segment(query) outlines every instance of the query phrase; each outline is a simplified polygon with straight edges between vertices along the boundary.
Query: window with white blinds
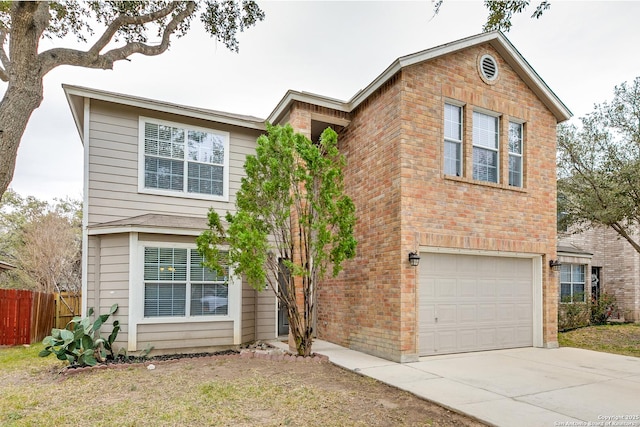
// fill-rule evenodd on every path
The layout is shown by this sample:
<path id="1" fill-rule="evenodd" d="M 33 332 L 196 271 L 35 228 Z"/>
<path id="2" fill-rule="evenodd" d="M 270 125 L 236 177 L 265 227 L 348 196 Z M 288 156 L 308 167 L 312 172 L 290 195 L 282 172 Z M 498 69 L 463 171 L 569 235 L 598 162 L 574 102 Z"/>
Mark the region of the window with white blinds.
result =
<path id="1" fill-rule="evenodd" d="M 207 316 L 227 316 L 229 299 L 227 282 L 229 273 L 228 266 L 224 270 L 223 275 L 219 275 L 215 272 L 202 266 L 202 257 L 195 249 L 156 247 L 144 247 L 144 317 L 184 317 Z"/>
<path id="2" fill-rule="evenodd" d="M 173 192 L 189 195 L 202 195 L 214 197 L 226 197 L 228 185 L 226 181 L 228 174 L 228 145 L 229 135 L 225 132 L 189 127 L 183 125 L 167 122 L 141 118 L 141 142 L 144 161 L 143 169 L 142 188 L 147 189 Z"/>

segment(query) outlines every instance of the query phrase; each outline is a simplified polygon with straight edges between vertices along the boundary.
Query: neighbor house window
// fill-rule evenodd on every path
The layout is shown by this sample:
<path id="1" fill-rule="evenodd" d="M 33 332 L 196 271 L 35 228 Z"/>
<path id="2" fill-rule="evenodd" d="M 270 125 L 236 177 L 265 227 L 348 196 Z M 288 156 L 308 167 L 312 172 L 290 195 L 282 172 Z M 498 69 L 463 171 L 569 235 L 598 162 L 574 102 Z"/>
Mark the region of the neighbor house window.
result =
<path id="1" fill-rule="evenodd" d="M 144 247 L 144 317 L 173 317 L 222 316 L 228 315 L 228 267 L 222 276 L 202 266 L 202 256 L 194 249 L 154 247 Z"/>
<path id="2" fill-rule="evenodd" d="M 585 265 L 577 264 L 562 264 L 560 272 L 560 302 L 564 303 L 581 302 L 586 302 L 585 283 L 586 278 L 585 273 Z"/>
<path id="3" fill-rule="evenodd" d="M 444 113 L 444 173 L 447 175 L 462 176 L 462 136 L 463 132 L 462 119 L 462 107 L 450 104 L 445 104 Z"/>
<path id="4" fill-rule="evenodd" d="M 227 197 L 228 157 L 228 133 L 206 129 L 188 127 L 183 125 L 161 121 L 141 119 L 141 133 L 143 156 L 143 176 L 141 176 L 142 186 L 145 190 L 155 190 L 172 192 L 178 194 L 201 196 L 212 198 Z"/>
<path id="5" fill-rule="evenodd" d="M 509 186 L 522 187 L 523 183 L 523 125 L 519 123 L 509 122 Z"/>
<path id="6" fill-rule="evenodd" d="M 499 118 L 494 116 L 474 111 L 473 114 L 473 179 L 481 181 L 496 183 L 498 182 L 499 170 Z"/>

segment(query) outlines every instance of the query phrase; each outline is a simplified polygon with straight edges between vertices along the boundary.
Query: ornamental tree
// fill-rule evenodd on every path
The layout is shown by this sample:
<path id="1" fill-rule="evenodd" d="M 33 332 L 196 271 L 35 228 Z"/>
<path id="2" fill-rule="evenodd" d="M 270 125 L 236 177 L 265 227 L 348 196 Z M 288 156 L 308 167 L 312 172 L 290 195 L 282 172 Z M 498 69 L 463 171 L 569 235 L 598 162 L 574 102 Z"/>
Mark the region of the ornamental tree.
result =
<path id="1" fill-rule="evenodd" d="M 244 168 L 246 175 L 236 196 L 236 213 L 226 213 L 226 225 L 215 211 L 210 210 L 208 217 L 210 227 L 197 238 L 198 249 L 205 260 L 204 265 L 220 272 L 222 263 L 228 261 L 235 269 L 235 274 L 243 276 L 254 289 L 263 290 L 267 287 L 273 291 L 281 305 L 287 310 L 291 334 L 298 354 L 306 356 L 311 355 L 313 328 L 313 319 L 318 288 L 328 274 L 335 276 L 341 271 L 343 261 L 354 257 L 357 243 L 353 236 L 355 221 L 355 208 L 351 198 L 344 193 L 343 178 L 344 157 L 338 152 L 337 135 L 330 127 L 323 132 L 318 142 L 314 143 L 288 125 L 283 127 L 267 125 L 267 134 L 257 139 L 256 155 L 247 156 Z M 228 260 L 223 260 L 218 247 L 222 244 L 228 245 Z"/>
<path id="2" fill-rule="evenodd" d="M 610 227 L 640 254 L 640 242 L 637 238 L 640 227 L 640 76 L 630 84 L 624 83 L 615 87 L 613 100 L 595 106 L 594 111 L 581 119 L 583 126 L 567 125 L 558 128 L 558 203 L 560 228 L 578 232 L 594 226 Z"/>
<path id="3" fill-rule="evenodd" d="M 88 1 L 63 0 L 55 1 L 0 1 L 0 80 L 7 83 L 0 107 L 0 198 L 4 194 L 13 176 L 18 147 L 31 115 L 41 104 L 43 97 L 43 78 L 51 70 L 63 64 L 96 69 L 112 69 L 115 62 L 127 59 L 135 53 L 150 56 L 158 55 L 168 50 L 172 36 L 179 37 L 187 33 L 193 18 L 199 13 L 207 32 L 233 51 L 239 50 L 236 34 L 264 19 L 264 13 L 253 0 L 159 1 Z M 75 35 L 81 48 L 75 49 L 58 47 L 40 52 L 39 43 L 42 38 L 61 39 L 70 34 Z M 155 34 L 160 41 L 149 42 L 149 33 Z M 101 29 L 95 37 L 94 27 Z"/>

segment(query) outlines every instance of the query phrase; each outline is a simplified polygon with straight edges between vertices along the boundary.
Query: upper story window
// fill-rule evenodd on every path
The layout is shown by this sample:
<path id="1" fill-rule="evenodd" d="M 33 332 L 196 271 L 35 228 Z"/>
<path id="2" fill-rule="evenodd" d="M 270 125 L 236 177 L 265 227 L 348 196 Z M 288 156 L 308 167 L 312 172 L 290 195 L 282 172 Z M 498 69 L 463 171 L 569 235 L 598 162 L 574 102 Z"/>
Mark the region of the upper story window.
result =
<path id="1" fill-rule="evenodd" d="M 483 181 L 495 183 L 499 183 L 499 119 L 498 117 L 475 111 L 473 113 L 473 179 Z"/>
<path id="2" fill-rule="evenodd" d="M 523 126 L 521 123 L 509 122 L 509 186 L 522 187 L 523 185 Z"/>
<path id="3" fill-rule="evenodd" d="M 447 175 L 462 176 L 462 138 L 463 132 L 462 107 L 457 105 L 445 104 L 444 115 L 444 173 Z"/>
<path id="4" fill-rule="evenodd" d="M 585 265 L 579 264 L 563 264 L 561 265 L 560 276 L 560 303 L 586 302 L 585 283 L 586 278 L 585 271 Z"/>
<path id="5" fill-rule="evenodd" d="M 171 194 L 191 197 L 224 200 L 228 199 L 229 134 L 221 131 L 192 127 L 170 122 L 140 118 L 140 138 L 141 160 L 140 191 L 163 194 Z"/>

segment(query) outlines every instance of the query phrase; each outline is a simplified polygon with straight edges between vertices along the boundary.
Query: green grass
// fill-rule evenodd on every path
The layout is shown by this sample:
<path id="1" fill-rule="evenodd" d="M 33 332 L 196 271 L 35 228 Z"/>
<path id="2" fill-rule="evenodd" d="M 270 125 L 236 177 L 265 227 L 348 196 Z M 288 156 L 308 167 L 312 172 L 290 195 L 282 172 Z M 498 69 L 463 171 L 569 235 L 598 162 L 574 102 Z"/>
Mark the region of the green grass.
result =
<path id="1" fill-rule="evenodd" d="M 57 360 L 54 355 L 46 358 L 38 357 L 38 353 L 45 347 L 40 343 L 36 343 L 29 346 L 17 346 L 4 348 L 0 348 L 0 371 L 9 371 L 28 368 L 32 369 L 36 369 L 49 367 L 53 368 L 58 367 L 63 368 L 67 363 Z"/>
<path id="2" fill-rule="evenodd" d="M 640 324 L 614 324 L 610 325 L 590 326 L 558 334 L 558 339 L 560 346 L 580 348 L 629 356 L 640 357 Z"/>

